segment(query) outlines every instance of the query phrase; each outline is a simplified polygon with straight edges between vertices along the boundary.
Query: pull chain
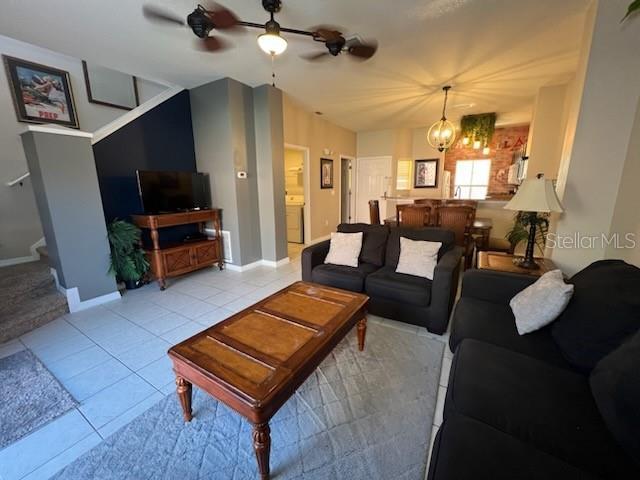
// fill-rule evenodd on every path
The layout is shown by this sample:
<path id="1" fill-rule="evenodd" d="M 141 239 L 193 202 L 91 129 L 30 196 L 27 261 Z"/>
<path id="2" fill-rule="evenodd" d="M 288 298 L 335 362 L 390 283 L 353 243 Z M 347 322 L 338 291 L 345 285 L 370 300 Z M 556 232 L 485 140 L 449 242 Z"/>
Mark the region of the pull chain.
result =
<path id="1" fill-rule="evenodd" d="M 271 54 L 272 72 L 272 86 L 274 87 L 276 86 L 275 82 L 276 78 L 275 71 L 275 67 L 274 63 L 275 59 L 275 55 L 273 54 Z"/>

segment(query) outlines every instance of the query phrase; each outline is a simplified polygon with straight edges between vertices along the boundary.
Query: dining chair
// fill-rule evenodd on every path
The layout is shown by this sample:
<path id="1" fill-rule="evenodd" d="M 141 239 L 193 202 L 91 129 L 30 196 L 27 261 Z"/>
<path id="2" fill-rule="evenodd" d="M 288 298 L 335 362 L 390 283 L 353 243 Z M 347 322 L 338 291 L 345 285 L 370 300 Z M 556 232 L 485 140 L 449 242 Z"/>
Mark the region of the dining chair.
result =
<path id="1" fill-rule="evenodd" d="M 471 266 L 474 250 L 475 243 L 472 234 L 472 230 L 475 219 L 476 209 L 467 205 L 442 205 L 436 209 L 436 225 L 440 228 L 448 229 L 454 232 L 456 244 L 464 248 L 465 265 L 465 269 Z"/>
<path id="2" fill-rule="evenodd" d="M 429 226 L 433 226 L 436 220 L 436 216 L 433 214 L 436 210 L 444 202 L 440 199 L 434 199 L 423 198 L 419 199 L 415 199 L 414 202 L 415 205 L 425 205 L 430 207 L 430 213 L 431 213 L 429 221 Z"/>
<path id="3" fill-rule="evenodd" d="M 372 224 L 379 225 L 380 223 L 380 216 L 379 201 L 377 200 L 371 200 L 367 203 L 369 203 L 370 223 Z"/>
<path id="4" fill-rule="evenodd" d="M 405 204 L 396 206 L 396 217 L 398 226 L 407 227 L 416 227 L 421 228 L 429 225 L 430 213 L 430 207 L 425 205 Z"/>

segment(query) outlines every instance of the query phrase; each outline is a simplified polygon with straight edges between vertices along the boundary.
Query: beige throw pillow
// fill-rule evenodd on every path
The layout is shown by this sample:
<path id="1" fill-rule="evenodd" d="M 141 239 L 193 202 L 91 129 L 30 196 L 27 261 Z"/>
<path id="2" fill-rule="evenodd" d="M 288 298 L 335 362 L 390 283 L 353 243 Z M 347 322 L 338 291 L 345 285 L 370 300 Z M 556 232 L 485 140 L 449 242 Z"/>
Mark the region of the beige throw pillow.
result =
<path id="1" fill-rule="evenodd" d="M 521 335 L 537 330 L 551 323 L 563 312 L 570 300 L 574 289 L 573 285 L 565 283 L 560 270 L 554 270 L 544 274 L 534 283 L 520 292 L 510 300 L 510 306 L 513 312 L 518 332 Z"/>
<path id="2" fill-rule="evenodd" d="M 358 267 L 358 260 L 362 246 L 363 232 L 353 233 L 348 233 L 332 232 L 331 236 L 329 252 L 325 259 L 324 264 L 330 264 L 354 267 Z"/>
<path id="3" fill-rule="evenodd" d="M 426 278 L 433 281 L 434 272 L 438 259 L 438 253 L 442 243 L 436 242 L 413 240 L 404 237 L 400 237 L 400 250 L 399 261 L 395 272 Z"/>

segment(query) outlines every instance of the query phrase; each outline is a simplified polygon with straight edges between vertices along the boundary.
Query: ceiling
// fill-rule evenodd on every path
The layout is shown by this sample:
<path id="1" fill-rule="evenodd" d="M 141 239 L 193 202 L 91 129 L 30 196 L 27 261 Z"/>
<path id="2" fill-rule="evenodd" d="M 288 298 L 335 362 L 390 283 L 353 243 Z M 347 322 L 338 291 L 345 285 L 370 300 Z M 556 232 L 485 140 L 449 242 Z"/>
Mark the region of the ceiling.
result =
<path id="1" fill-rule="evenodd" d="M 448 116 L 455 120 L 464 114 L 497 111 L 499 124 L 528 123 L 536 90 L 541 86 L 566 82 L 575 71 L 587 0 L 375 0 L 283 0 L 283 8 L 276 18 L 284 27 L 305 28 L 320 24 L 339 25 L 347 35 L 357 34 L 364 39 L 376 38 L 380 46 L 375 58 L 363 63 L 342 56 L 311 64 L 298 56 L 323 47 L 307 38 L 288 35 L 289 49 L 275 61 L 276 85 L 311 110 L 323 112 L 325 118 L 355 131 L 424 126 L 439 118 L 442 106 L 442 85 L 452 84 Z M 197 0 L 65 0 L 64 7 L 53 8 L 49 0 L 2 0 L 1 34 L 146 78 L 189 88 L 227 76 L 253 86 L 271 82 L 271 61 L 256 45 L 257 30 L 224 36 L 236 47 L 222 53 L 205 53 L 192 48 L 195 37 L 189 30 L 149 23 L 142 15 L 141 4 L 148 3 L 166 7 L 185 16 L 195 7 Z M 220 0 L 243 20 L 263 23 L 268 18 L 259 0 Z"/>

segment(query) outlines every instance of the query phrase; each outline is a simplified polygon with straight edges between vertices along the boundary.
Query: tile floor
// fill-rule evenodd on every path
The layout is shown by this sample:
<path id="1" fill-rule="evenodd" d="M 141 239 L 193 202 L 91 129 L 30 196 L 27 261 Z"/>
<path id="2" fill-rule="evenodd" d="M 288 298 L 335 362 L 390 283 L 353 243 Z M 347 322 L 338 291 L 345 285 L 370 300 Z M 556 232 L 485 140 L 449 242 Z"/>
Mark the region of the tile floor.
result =
<path id="1" fill-rule="evenodd" d="M 0 346 L 0 358 L 27 348 L 31 349 L 79 402 L 77 408 L 0 451 L 0 480 L 27 480 L 46 479 L 145 411 L 165 396 L 174 393 L 174 377 L 166 351 L 172 345 L 212 325 L 301 278 L 299 259 L 277 269 L 261 267 L 245 272 L 205 270 L 172 281 L 168 289 L 161 292 L 155 283 L 127 293 L 120 300 L 84 311 L 66 315 L 17 339 Z M 433 428 L 432 438 L 441 422 L 451 357 L 446 347 Z M 392 321 L 394 326 L 446 342 L 448 336 L 431 335 L 426 330 Z M 371 321 L 389 321 L 371 317 Z"/>

